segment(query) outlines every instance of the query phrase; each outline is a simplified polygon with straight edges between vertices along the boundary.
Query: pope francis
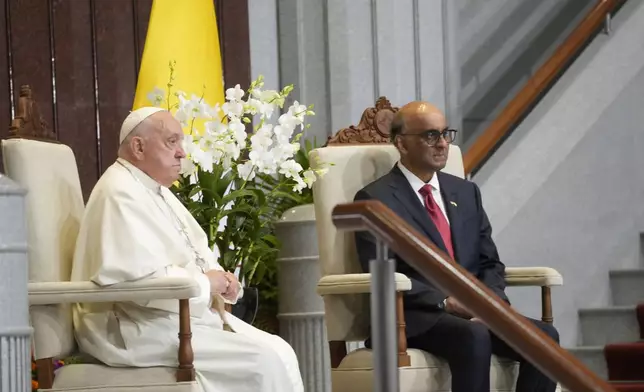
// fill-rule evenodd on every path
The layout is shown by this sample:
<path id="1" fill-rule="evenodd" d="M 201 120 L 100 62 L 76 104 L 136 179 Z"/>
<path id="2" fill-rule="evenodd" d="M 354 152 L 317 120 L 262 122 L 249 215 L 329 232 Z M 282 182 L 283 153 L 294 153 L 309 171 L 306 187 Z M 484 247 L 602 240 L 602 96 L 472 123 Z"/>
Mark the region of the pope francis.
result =
<path id="1" fill-rule="evenodd" d="M 198 281 L 202 289 L 201 296 L 190 300 L 192 342 L 197 379 L 204 392 L 302 392 L 303 386 L 296 357 L 290 346 L 280 338 L 256 329 L 223 310 L 223 303 L 235 303 L 242 294 L 241 286 L 234 275 L 223 271 L 209 247 L 206 235 L 195 220 L 168 188 L 179 176 L 181 159 L 186 156 L 182 146 L 183 133 L 180 125 L 169 112 L 156 108 L 145 107 L 132 112 L 123 122 L 117 161 L 107 169 L 94 188 L 88 201 L 76 246 L 71 280 L 92 281 L 100 285 L 170 276 L 189 276 Z M 138 367 L 177 366 L 178 336 L 178 300 L 154 300 L 104 305 L 80 304 L 75 308 L 74 317 L 77 339 L 82 350 L 108 365 Z"/>

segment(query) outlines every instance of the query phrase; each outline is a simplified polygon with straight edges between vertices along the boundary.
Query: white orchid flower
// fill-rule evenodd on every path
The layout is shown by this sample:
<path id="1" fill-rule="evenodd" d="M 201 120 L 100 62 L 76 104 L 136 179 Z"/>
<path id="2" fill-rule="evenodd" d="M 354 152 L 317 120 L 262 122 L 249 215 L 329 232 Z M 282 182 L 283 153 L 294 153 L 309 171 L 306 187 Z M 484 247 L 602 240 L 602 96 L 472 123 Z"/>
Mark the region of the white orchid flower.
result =
<path id="1" fill-rule="evenodd" d="M 226 90 L 226 100 L 234 102 L 242 100 L 243 96 L 245 95 L 245 91 L 241 89 L 240 85 L 238 83 L 234 88 L 230 88 Z"/>
<path id="2" fill-rule="evenodd" d="M 164 90 L 158 87 L 155 87 L 151 92 L 147 94 L 147 99 L 151 102 L 153 106 L 157 107 L 161 107 L 163 102 L 164 102 L 166 94 Z"/>

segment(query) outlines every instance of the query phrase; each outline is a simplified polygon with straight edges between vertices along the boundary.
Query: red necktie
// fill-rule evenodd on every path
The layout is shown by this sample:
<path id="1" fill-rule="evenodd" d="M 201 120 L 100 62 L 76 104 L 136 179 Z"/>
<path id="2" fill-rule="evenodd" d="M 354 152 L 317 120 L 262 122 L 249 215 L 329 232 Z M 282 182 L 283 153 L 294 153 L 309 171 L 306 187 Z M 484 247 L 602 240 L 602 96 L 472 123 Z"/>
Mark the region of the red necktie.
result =
<path id="1" fill-rule="evenodd" d="M 432 189 L 431 185 L 427 184 L 418 191 L 423 197 L 425 201 L 425 207 L 443 240 L 445 246 L 451 258 L 454 259 L 453 248 L 449 223 L 441 210 L 435 201 L 432 195 Z"/>

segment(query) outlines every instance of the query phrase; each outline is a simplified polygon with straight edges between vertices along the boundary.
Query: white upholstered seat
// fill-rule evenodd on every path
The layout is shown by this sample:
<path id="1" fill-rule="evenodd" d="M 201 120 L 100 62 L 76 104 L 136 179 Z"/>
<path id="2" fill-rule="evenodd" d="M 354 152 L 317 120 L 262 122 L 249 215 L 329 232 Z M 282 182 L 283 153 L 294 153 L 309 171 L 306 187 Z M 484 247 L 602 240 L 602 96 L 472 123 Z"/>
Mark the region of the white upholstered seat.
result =
<path id="1" fill-rule="evenodd" d="M 451 375 L 446 361 L 418 349 L 408 349 L 408 353 L 411 360 L 411 367 L 400 367 L 400 392 L 451 391 Z M 333 392 L 373 391 L 372 376 L 373 367 L 371 350 L 362 348 L 347 355 L 338 368 L 333 371 Z M 491 379 L 492 391 L 513 391 L 518 366 L 516 362 L 495 356 L 492 358 Z"/>
<path id="2" fill-rule="evenodd" d="M 57 371 L 53 389 L 45 391 L 102 391 L 137 392 L 142 391 L 157 392 L 192 392 L 201 391 L 195 383 L 176 383 L 175 368 L 160 367 L 150 368 L 114 368 L 98 364 L 66 365 Z"/>

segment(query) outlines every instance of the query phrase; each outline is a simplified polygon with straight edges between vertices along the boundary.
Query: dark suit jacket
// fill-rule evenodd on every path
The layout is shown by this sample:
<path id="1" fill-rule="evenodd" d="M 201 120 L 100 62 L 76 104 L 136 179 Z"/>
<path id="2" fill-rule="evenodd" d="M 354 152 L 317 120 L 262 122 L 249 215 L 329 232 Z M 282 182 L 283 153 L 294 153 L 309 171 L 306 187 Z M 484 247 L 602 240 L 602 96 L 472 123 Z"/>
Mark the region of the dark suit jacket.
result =
<path id="1" fill-rule="evenodd" d="M 440 188 L 450 223 L 454 255 L 458 263 L 479 279 L 502 299 L 509 302 L 505 293 L 504 264 L 500 262 L 496 247 L 491 237 L 491 227 L 482 205 L 480 191 L 476 184 L 445 173 L 438 172 Z M 374 199 L 382 202 L 421 233 L 427 235 L 432 242 L 445 251 L 445 246 L 437 230 L 425 208 L 397 165 L 389 173 L 359 191 L 355 197 L 355 201 Z M 428 331 L 444 313 L 437 306 L 447 297 L 398 256 L 391 253 L 396 260 L 398 272 L 405 274 L 412 281 L 412 289 L 404 294 L 405 319 L 408 337 Z M 359 259 L 364 271 L 369 271 L 369 261 L 377 256 L 375 238 L 368 232 L 358 232 L 355 237 Z"/>

